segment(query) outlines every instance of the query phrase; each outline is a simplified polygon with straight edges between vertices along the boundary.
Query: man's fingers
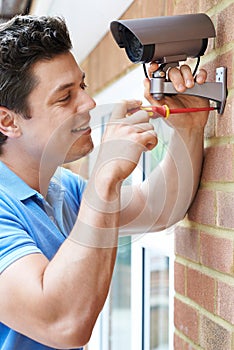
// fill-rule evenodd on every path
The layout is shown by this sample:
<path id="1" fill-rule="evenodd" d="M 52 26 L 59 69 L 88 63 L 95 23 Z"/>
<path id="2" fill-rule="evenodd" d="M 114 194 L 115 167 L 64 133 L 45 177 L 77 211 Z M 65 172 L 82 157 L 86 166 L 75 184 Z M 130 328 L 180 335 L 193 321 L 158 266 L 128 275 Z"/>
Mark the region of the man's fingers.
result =
<path id="1" fill-rule="evenodd" d="M 207 76 L 207 72 L 203 69 L 200 70 L 195 79 L 193 76 L 191 69 L 188 65 L 184 64 L 179 67 L 176 67 L 170 68 L 168 73 L 169 77 L 175 88 L 178 92 L 183 92 L 188 88 L 192 88 L 194 85 L 195 81 L 199 84 L 203 84 L 206 80 Z M 148 79 L 145 79 L 144 83 L 145 89 L 144 97 L 150 102 L 153 102 L 153 98 L 150 94 L 150 83 Z M 158 69 L 158 64 L 154 62 L 153 62 L 148 66 L 148 71 L 149 77 L 152 77 L 152 73 Z"/>
<path id="2" fill-rule="evenodd" d="M 182 65 L 180 68 L 180 69 L 184 83 L 186 88 L 192 88 L 194 85 L 194 78 L 191 70 L 189 66 L 185 65 Z"/>
<path id="3" fill-rule="evenodd" d="M 198 84 L 202 84 L 206 81 L 207 75 L 207 74 L 206 70 L 202 69 L 201 69 L 197 75 L 196 77 L 196 81 Z"/>
<path id="4" fill-rule="evenodd" d="M 149 77 L 152 77 L 152 74 L 158 69 L 159 65 L 155 62 L 151 62 L 148 68 L 148 73 Z"/>
<path id="5" fill-rule="evenodd" d="M 142 101 L 136 100 L 125 100 L 119 103 L 116 103 L 111 116 L 111 121 L 117 120 L 120 119 L 125 118 L 128 111 L 132 109 L 136 109 L 140 107 L 142 103 Z"/>
<path id="6" fill-rule="evenodd" d="M 195 80 L 192 74 L 190 67 L 186 65 L 183 65 L 179 68 L 174 67 L 169 70 L 169 77 L 172 82 L 174 85 L 175 89 L 179 92 L 183 92 L 188 88 L 192 88 L 194 85 L 194 80 Z M 201 69 L 197 75 L 196 78 L 196 82 L 199 84 L 203 84 L 206 80 L 207 76 L 207 72 L 203 69 Z"/>
<path id="7" fill-rule="evenodd" d="M 145 131 L 142 135 L 142 138 L 144 138 L 144 142 L 143 142 L 147 150 L 151 150 L 157 145 L 158 141 L 156 132 L 153 130 L 147 130 L 149 131 Z"/>
<path id="8" fill-rule="evenodd" d="M 186 90 L 186 86 L 182 73 L 180 69 L 176 67 L 174 67 L 170 69 L 168 75 L 169 73 L 169 77 L 175 88 L 178 92 L 184 92 Z M 187 73 L 185 68 L 184 70 L 184 74 L 187 75 L 188 75 L 188 70 Z"/>
<path id="9" fill-rule="evenodd" d="M 152 124 L 145 122 L 147 123 L 142 123 L 136 124 L 132 126 L 134 129 L 136 133 L 142 133 L 148 131 L 154 131 L 154 126 Z"/>
<path id="10" fill-rule="evenodd" d="M 126 122 L 129 124 L 133 124 L 148 123 L 150 118 L 147 112 L 143 110 L 140 110 L 132 114 L 127 117 Z"/>
<path id="11" fill-rule="evenodd" d="M 203 69 L 200 70 L 195 79 L 194 78 L 191 70 L 189 66 L 185 65 L 182 65 L 180 69 L 181 71 L 181 73 L 185 83 L 185 86 L 188 88 L 190 88 L 194 86 L 194 81 L 197 80 L 195 81 L 199 84 L 203 84 L 206 80 L 207 76 L 207 72 Z"/>

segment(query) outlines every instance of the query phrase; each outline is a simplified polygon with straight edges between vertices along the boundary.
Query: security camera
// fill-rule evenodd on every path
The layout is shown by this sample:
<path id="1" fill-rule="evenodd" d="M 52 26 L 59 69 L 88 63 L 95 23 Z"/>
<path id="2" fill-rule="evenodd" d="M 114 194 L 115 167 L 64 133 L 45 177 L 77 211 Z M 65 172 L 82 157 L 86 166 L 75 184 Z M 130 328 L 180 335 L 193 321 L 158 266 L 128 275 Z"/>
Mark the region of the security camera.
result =
<path id="1" fill-rule="evenodd" d="M 184 61 L 189 57 L 198 57 L 204 54 L 209 37 L 215 37 L 215 30 L 212 22 L 206 14 L 191 14 L 189 15 L 181 15 L 165 17 L 144 18 L 115 21 L 111 22 L 111 31 L 116 41 L 120 48 L 124 48 L 130 60 L 134 63 L 147 63 L 153 61 L 159 63 L 170 62 L 174 62 L 175 60 Z"/>
<path id="2" fill-rule="evenodd" d="M 168 81 L 167 74 L 168 69 L 175 66 L 178 66 L 180 61 L 185 61 L 189 58 L 198 58 L 198 63 L 195 69 L 194 75 L 199 64 L 200 56 L 204 55 L 208 44 L 208 39 L 216 36 L 214 25 L 209 17 L 203 13 L 198 14 L 192 14 L 146 18 L 132 19 L 112 21 L 110 27 L 111 32 L 115 40 L 120 48 L 124 48 L 129 59 L 134 63 L 142 63 L 146 74 L 145 63 L 154 62 L 159 64 L 158 70 L 154 72 L 151 81 L 151 92 L 155 99 L 159 100 L 163 98 L 165 94 L 169 95 L 178 93 L 174 88 L 171 82 Z M 218 102 L 218 112 L 222 115 L 227 97 L 226 78 L 226 68 L 221 67 L 216 70 L 216 83 L 205 83 L 202 87 L 197 84 L 192 89 L 188 89 L 183 93 L 204 97 Z"/>

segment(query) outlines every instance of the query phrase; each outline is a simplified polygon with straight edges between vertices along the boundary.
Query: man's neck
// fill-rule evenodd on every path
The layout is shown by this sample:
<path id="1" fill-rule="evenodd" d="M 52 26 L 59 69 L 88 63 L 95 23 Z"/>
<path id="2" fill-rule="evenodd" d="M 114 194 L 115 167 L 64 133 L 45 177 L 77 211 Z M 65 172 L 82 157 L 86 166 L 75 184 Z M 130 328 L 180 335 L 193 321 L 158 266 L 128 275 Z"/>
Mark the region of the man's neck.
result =
<path id="1" fill-rule="evenodd" d="M 55 165 L 46 163 L 46 165 L 41 162 L 38 163 L 32 160 L 30 161 L 25 158 L 19 157 L 21 156 L 15 157 L 10 158 L 5 155 L 0 156 L 0 160 L 12 171 L 25 182 L 29 186 L 34 189 L 40 193 L 45 197 L 46 197 L 50 181 L 55 172 L 57 168 Z"/>

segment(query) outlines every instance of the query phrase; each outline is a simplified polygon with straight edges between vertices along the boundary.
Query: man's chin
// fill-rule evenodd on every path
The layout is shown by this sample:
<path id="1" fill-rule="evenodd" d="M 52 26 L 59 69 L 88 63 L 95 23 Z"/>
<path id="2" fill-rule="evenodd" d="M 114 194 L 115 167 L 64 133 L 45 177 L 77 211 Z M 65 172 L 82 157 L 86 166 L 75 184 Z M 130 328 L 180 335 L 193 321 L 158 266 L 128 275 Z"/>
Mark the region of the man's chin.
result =
<path id="1" fill-rule="evenodd" d="M 76 161 L 85 157 L 93 151 L 94 145 L 91 138 L 90 144 L 89 142 L 89 147 L 86 147 L 82 149 L 79 149 L 77 152 L 72 148 L 67 155 L 67 157 L 65 159 L 64 164 L 67 164 Z"/>

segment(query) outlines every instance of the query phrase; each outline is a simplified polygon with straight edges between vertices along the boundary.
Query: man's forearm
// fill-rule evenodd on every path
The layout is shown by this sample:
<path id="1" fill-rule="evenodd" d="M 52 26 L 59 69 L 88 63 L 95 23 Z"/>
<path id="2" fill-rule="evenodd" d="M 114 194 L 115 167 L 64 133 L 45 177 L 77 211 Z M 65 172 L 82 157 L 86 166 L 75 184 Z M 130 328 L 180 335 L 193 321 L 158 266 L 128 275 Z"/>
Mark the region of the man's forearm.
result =
<path id="1" fill-rule="evenodd" d="M 159 167 L 152 172 L 147 180 L 143 183 L 141 188 L 145 196 L 147 195 L 147 202 L 151 212 L 155 219 L 155 228 L 159 225 L 163 227 L 168 227 L 182 219 L 186 213 L 197 190 L 199 182 L 203 156 L 203 128 L 192 129 L 178 129 L 173 131 L 167 154 L 161 163 Z"/>
<path id="2" fill-rule="evenodd" d="M 120 235 L 129 235 L 148 232 L 160 231 L 172 225 L 182 219 L 186 213 L 197 190 L 199 182 L 203 156 L 203 128 L 179 129 L 173 131 L 166 155 L 159 165 L 155 168 L 149 176 L 141 185 L 133 186 L 122 186 L 122 197 L 120 221 Z"/>
<path id="3" fill-rule="evenodd" d="M 94 190 L 94 184 L 91 179 L 85 192 L 77 221 L 70 235 L 61 247 L 55 257 L 48 265 L 43 276 L 43 293 L 59 322 L 67 322 L 74 325 L 74 340 L 70 337 L 70 346 L 84 345 L 83 340 L 88 341 L 90 335 L 96 319 L 104 304 L 109 289 L 116 256 L 118 237 L 119 209 L 119 189 L 113 188 L 102 181 L 98 181 L 103 185 L 102 194 L 102 198 L 98 194 L 98 189 Z M 90 198 L 90 190 L 94 194 Z M 59 304 L 56 300 L 60 300 Z"/>

